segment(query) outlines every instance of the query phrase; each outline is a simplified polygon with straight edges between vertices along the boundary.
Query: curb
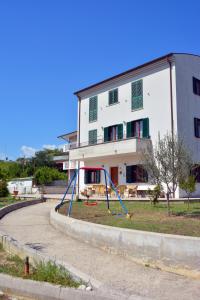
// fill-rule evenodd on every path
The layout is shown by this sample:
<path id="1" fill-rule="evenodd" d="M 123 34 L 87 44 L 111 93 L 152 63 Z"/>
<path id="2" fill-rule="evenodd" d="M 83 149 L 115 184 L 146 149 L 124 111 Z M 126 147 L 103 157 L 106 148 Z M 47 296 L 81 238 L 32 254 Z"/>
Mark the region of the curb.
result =
<path id="1" fill-rule="evenodd" d="M 55 209 L 51 209 L 50 214 L 50 223 L 59 231 L 67 235 L 75 238 L 82 242 L 86 242 L 95 247 L 103 249 L 109 253 L 121 255 L 133 261 L 142 265 L 148 265 L 153 268 L 158 268 L 164 271 L 177 274 L 199 280 L 200 278 L 200 256 L 199 252 L 200 242 L 200 238 L 196 237 L 174 235 L 150 232 L 109 226 L 67 217 L 55 211 Z"/>
<path id="2" fill-rule="evenodd" d="M 42 199 L 43 198 L 39 199 L 35 199 L 24 201 L 17 202 L 13 204 L 11 204 L 0 209 L 0 219 L 1 219 L 7 214 L 18 209 L 29 206 L 41 203 L 46 202 L 46 199 Z"/>
<path id="3" fill-rule="evenodd" d="M 102 295 L 98 295 L 94 292 L 90 291 L 90 292 L 78 290 L 73 288 L 69 288 L 51 284 L 46 282 L 42 282 L 19 278 L 10 276 L 11 275 L 0 274 L 0 288 L 6 293 L 12 293 L 16 295 L 21 296 L 34 297 L 35 299 L 46 300 L 55 300 L 59 299 L 63 300 L 67 299 L 80 300 L 91 300 L 89 299 L 108 300 L 112 298 Z"/>

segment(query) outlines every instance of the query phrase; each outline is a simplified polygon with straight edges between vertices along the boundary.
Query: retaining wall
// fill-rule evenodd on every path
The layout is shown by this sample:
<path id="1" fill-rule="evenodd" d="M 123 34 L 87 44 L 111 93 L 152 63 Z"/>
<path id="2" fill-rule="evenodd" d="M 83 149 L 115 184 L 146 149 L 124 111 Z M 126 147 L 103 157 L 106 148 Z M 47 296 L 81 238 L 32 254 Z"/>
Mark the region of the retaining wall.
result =
<path id="1" fill-rule="evenodd" d="M 0 209 L 0 219 L 4 217 L 7 214 L 15 210 L 25 207 L 36 204 L 41 203 L 47 201 L 44 199 L 34 199 L 32 200 L 24 201 L 20 201 L 13 204 L 7 206 Z"/>
<path id="2" fill-rule="evenodd" d="M 156 267 L 166 270 L 200 279 L 200 238 L 166 234 L 155 233 L 129 229 L 120 228 L 91 223 L 65 216 L 60 214 L 54 210 L 51 210 L 50 219 L 51 224 L 59 230 L 68 235 L 110 252 L 125 256 L 137 262 Z"/>

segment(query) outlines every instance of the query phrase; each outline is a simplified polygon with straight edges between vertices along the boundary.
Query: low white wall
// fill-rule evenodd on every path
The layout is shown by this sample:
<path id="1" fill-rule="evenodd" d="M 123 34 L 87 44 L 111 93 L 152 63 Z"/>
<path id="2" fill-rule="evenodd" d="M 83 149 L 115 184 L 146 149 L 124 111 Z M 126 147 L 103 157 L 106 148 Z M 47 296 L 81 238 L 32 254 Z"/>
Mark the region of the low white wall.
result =
<path id="1" fill-rule="evenodd" d="M 105 250 L 128 257 L 135 261 L 146 264 L 159 267 L 166 270 L 198 278 L 200 278 L 200 238 L 174 235 L 155 233 L 136 230 L 119 228 L 91 223 L 67 217 L 58 213 L 53 208 L 50 215 L 50 221 L 52 225 L 64 233 L 85 242 L 90 243 L 94 246 L 99 247 Z"/>

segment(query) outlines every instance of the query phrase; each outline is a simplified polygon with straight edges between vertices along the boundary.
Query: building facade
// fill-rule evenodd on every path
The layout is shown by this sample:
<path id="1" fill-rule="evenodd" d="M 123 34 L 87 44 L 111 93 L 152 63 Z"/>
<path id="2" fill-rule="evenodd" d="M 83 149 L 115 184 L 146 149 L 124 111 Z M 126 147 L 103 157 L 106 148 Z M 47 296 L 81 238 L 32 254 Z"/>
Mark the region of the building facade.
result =
<path id="1" fill-rule="evenodd" d="M 77 162 L 69 159 L 69 153 L 72 149 L 77 147 L 77 131 L 74 131 L 69 133 L 61 135 L 57 138 L 64 140 L 65 142 L 65 143 L 62 148 L 63 155 L 55 156 L 53 160 L 61 165 L 62 170 L 66 172 L 68 176 L 68 181 L 73 176 L 74 172 L 77 167 Z"/>
<path id="2" fill-rule="evenodd" d="M 195 163 L 199 164 L 200 158 L 200 57 L 196 55 L 171 53 L 167 55 L 83 89 L 74 93 L 78 98 L 78 119 L 77 146 L 69 151 L 69 162 L 82 166 L 105 167 L 110 174 L 112 180 L 116 185 L 127 184 L 131 183 L 137 185 L 139 190 L 147 190 L 150 185 L 148 176 L 142 166 L 142 159 L 141 152 L 149 143 L 154 144 L 158 141 L 158 136 L 162 137 L 167 133 L 173 133 L 184 139 L 186 145 L 191 152 Z M 80 175 L 79 184 L 80 191 L 86 184 L 99 183 L 104 183 L 104 178 L 97 172 L 89 172 Z M 184 196 L 183 191 L 177 189 L 176 197 Z M 197 190 L 194 196 L 200 196 L 200 187 L 197 182 Z"/>

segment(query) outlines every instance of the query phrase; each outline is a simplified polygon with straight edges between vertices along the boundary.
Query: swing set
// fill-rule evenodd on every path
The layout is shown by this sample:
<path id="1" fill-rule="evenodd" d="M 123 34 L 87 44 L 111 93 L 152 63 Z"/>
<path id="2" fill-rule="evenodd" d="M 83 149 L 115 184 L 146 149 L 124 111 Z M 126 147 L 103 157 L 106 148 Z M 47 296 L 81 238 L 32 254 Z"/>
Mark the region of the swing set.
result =
<path id="1" fill-rule="evenodd" d="M 86 170 L 93 171 L 103 171 L 104 175 L 106 191 L 106 200 L 108 212 L 109 213 L 114 215 L 115 213 L 110 211 L 110 201 L 108 193 L 108 184 L 109 182 L 110 186 L 114 191 L 118 199 L 123 211 L 123 214 L 119 214 L 117 215 L 122 215 L 124 214 L 127 218 L 131 218 L 130 217 L 129 213 L 118 192 L 117 189 L 112 181 L 110 176 L 106 169 L 102 167 L 81 167 L 77 169 L 76 169 L 73 175 L 68 184 L 65 192 L 61 201 L 56 207 L 56 211 L 62 206 L 70 188 L 71 186 L 72 188 L 72 194 L 67 212 L 67 216 L 71 216 L 72 207 L 74 199 L 75 194 L 75 190 L 78 176 L 79 176 L 81 170 L 88 171 Z M 89 206 L 93 206 L 97 205 L 97 201 L 91 202 L 88 201 L 88 198 L 87 201 L 83 203 L 85 204 L 83 205 Z"/>

